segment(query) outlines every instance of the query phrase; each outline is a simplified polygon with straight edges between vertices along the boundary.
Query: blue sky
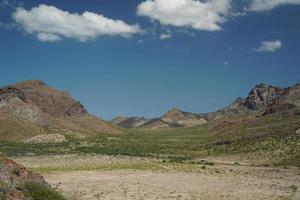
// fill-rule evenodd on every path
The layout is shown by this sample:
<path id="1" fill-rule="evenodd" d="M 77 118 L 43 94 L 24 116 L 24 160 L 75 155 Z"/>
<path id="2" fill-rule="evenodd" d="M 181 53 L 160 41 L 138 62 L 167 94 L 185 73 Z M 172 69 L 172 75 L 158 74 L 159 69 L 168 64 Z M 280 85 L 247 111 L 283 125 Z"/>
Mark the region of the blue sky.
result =
<path id="1" fill-rule="evenodd" d="M 284 87 L 290 86 L 300 81 L 300 0 L 271 0 L 265 2 L 261 0 L 210 0 L 203 2 L 196 0 L 74 0 L 45 1 L 41 0 L 25 1 L 0 0 L 0 82 L 1 86 L 29 79 L 39 79 L 60 90 L 68 90 L 77 99 L 81 101 L 90 112 L 105 119 L 110 119 L 118 115 L 154 117 L 159 116 L 173 107 L 179 107 L 183 110 L 197 113 L 217 110 L 229 104 L 237 97 L 246 95 L 252 87 L 261 82 Z"/>

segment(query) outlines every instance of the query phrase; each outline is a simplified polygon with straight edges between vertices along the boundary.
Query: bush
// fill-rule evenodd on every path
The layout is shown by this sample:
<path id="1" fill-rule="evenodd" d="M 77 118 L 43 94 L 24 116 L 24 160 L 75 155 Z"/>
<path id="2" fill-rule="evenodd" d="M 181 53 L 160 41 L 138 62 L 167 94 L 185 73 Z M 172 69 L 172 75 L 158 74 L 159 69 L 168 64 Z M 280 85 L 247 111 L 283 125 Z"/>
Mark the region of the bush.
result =
<path id="1" fill-rule="evenodd" d="M 62 195 L 53 189 L 48 186 L 33 182 L 27 182 L 24 184 L 25 190 L 25 196 L 26 196 L 33 199 L 31 200 L 66 200 Z"/>

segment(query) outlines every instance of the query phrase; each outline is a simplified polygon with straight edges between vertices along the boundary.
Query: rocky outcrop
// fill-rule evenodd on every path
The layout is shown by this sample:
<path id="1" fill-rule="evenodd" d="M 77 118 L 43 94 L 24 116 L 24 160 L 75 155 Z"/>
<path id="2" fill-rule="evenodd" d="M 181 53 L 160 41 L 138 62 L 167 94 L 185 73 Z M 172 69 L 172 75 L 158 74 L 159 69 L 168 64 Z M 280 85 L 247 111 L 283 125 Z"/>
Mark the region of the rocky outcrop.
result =
<path id="1" fill-rule="evenodd" d="M 31 138 L 27 139 L 24 140 L 25 143 L 31 143 L 35 144 L 42 143 L 60 143 L 65 142 L 67 141 L 64 135 L 60 134 L 41 134 L 43 135 L 38 135 Z"/>
<path id="2" fill-rule="evenodd" d="M 296 85 L 288 88 L 284 88 L 276 87 L 261 83 L 257 85 L 250 91 L 249 95 L 245 98 L 239 98 L 230 105 L 219 112 L 225 114 L 232 114 L 236 113 L 243 114 L 247 114 L 253 112 L 263 113 L 263 115 L 286 111 L 290 112 L 297 107 L 300 107 L 300 84 L 296 84 Z"/>
<path id="3" fill-rule="evenodd" d="M 259 110 L 264 109 L 272 105 L 278 101 L 280 97 L 282 97 L 285 93 L 286 91 L 287 90 L 279 87 L 274 87 L 269 85 L 263 84 L 258 84 L 260 85 L 256 85 L 250 92 L 244 103 L 244 106 L 249 109 L 255 110 Z"/>

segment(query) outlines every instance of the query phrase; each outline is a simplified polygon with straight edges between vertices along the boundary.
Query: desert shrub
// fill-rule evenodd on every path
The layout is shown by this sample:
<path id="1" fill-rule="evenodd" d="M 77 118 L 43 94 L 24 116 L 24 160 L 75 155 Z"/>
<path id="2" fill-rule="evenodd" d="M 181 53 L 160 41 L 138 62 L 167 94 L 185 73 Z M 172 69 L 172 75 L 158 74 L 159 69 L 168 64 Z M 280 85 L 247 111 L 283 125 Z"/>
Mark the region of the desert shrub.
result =
<path id="1" fill-rule="evenodd" d="M 61 194 L 48 186 L 44 185 L 34 182 L 27 182 L 24 184 L 25 190 L 25 196 L 26 196 L 34 200 L 66 200 Z"/>
<path id="2" fill-rule="evenodd" d="M 6 183 L 4 183 L 1 179 L 0 181 L 0 200 L 6 200 L 7 198 L 8 187 Z"/>

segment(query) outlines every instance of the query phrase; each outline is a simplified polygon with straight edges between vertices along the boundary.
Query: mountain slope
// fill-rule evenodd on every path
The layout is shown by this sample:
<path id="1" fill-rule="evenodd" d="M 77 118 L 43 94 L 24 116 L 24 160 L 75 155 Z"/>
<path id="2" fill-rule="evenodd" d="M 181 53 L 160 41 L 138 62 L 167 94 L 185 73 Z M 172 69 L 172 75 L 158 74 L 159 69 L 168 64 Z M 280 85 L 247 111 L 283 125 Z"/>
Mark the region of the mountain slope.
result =
<path id="1" fill-rule="evenodd" d="M 0 124 L 7 124 L 5 128 L 1 126 L 1 131 L 5 131 L 12 134 L 10 136 L 15 139 L 16 134 L 18 139 L 23 139 L 29 136 L 51 132 L 58 132 L 62 133 L 67 132 L 78 132 L 86 136 L 102 133 L 119 133 L 120 131 L 98 118 L 89 114 L 82 104 L 71 97 L 69 93 L 65 92 L 61 92 L 46 85 L 44 82 L 36 80 L 32 80 L 28 81 L 25 81 L 12 85 L 0 88 L 0 114 L 1 112 Z M 15 126 L 9 126 L 10 122 L 14 122 Z M 27 129 L 23 127 L 25 127 L 30 127 Z"/>

